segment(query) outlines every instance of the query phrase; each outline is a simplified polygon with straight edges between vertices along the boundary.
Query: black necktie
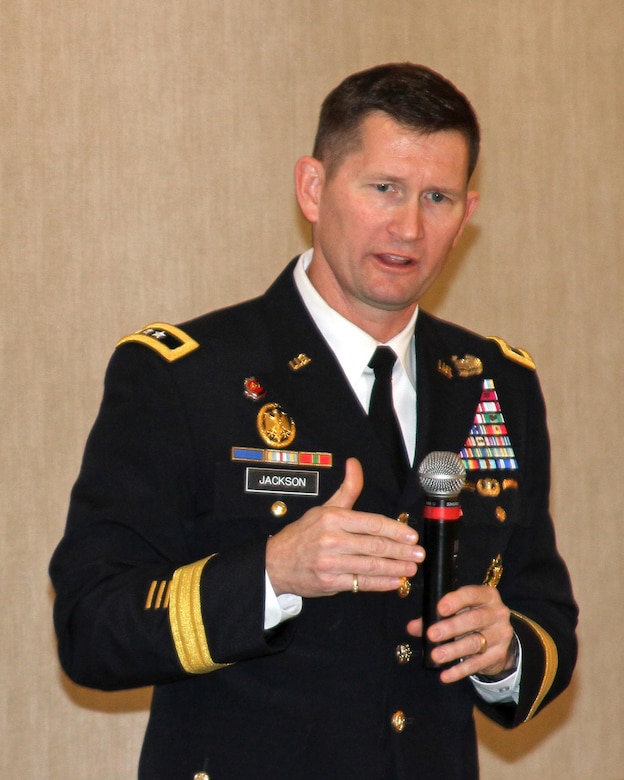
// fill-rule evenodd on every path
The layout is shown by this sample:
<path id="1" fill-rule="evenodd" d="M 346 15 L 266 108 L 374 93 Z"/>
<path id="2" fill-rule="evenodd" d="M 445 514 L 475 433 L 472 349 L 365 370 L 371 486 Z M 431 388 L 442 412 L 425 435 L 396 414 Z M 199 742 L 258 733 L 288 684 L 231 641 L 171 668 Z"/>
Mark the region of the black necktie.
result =
<path id="1" fill-rule="evenodd" d="M 403 483 L 408 465 L 406 451 L 402 434 L 394 409 L 392 394 L 392 371 L 397 357 L 390 347 L 380 346 L 376 350 L 368 365 L 374 370 L 375 378 L 372 390 L 369 408 L 369 419 L 375 431 L 386 450 L 393 468 L 401 484 Z"/>

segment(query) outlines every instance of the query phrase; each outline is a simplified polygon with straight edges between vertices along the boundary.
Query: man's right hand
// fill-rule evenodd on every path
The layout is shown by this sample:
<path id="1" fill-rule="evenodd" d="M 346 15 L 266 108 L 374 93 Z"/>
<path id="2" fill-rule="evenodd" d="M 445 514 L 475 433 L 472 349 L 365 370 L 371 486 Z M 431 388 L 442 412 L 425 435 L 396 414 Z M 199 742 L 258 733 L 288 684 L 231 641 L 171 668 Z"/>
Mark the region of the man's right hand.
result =
<path id="1" fill-rule="evenodd" d="M 390 591 L 398 588 L 403 577 L 413 577 L 425 556 L 424 550 L 418 543 L 418 534 L 413 528 L 386 516 L 352 510 L 362 490 L 364 482 L 362 467 L 357 459 L 351 458 L 346 461 L 345 479 L 337 491 L 325 504 L 313 508 L 268 540 L 266 552 L 266 569 L 277 596 L 288 593 L 306 597 L 326 596 L 352 589 L 356 575 L 360 591 Z"/>

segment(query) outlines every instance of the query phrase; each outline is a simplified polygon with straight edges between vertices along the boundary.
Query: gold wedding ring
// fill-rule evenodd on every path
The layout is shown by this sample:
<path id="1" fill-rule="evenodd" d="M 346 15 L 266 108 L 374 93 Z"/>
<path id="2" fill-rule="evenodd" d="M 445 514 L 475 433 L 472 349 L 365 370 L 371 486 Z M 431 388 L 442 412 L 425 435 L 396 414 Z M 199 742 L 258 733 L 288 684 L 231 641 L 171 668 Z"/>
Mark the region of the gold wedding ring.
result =
<path id="1" fill-rule="evenodd" d="M 486 637 L 480 632 L 475 632 L 475 635 L 479 636 L 481 641 L 481 645 L 475 655 L 481 655 L 486 652 L 488 645 Z"/>
<path id="2" fill-rule="evenodd" d="M 352 587 L 351 589 L 352 593 L 357 593 L 359 592 L 359 588 L 358 575 L 354 573 L 353 578 L 353 582 Z"/>

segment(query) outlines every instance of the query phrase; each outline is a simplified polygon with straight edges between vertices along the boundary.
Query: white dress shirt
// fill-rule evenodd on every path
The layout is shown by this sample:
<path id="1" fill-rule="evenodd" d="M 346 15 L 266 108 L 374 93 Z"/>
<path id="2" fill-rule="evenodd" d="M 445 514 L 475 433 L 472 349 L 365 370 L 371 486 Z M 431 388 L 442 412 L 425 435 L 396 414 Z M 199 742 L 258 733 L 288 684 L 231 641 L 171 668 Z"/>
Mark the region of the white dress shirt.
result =
<path id="1" fill-rule="evenodd" d="M 373 371 L 368 364 L 380 343 L 329 306 L 313 286 L 307 275 L 306 270 L 312 259 L 312 249 L 300 256 L 294 272 L 294 281 L 305 305 L 324 338 L 335 355 L 350 385 L 366 413 L 368 412 L 374 377 Z M 417 307 L 405 328 L 386 343 L 395 353 L 397 357 L 392 376 L 393 402 L 405 443 L 410 462 L 413 463 L 416 441 L 416 368 L 415 345 L 413 335 L 418 312 Z"/>

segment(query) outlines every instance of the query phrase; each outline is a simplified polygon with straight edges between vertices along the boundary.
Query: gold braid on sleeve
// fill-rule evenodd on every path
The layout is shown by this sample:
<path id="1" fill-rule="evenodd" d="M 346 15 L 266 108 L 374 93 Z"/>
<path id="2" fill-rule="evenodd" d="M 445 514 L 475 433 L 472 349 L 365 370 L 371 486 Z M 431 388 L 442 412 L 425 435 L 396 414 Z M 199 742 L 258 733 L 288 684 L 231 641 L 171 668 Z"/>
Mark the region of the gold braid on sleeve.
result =
<path id="1" fill-rule="evenodd" d="M 190 674 L 204 674 L 229 665 L 216 663 L 212 658 L 201 612 L 201 579 L 204 567 L 213 555 L 197 562 L 181 567 L 174 572 L 169 596 L 169 621 L 176 651 L 183 669 Z"/>
<path id="2" fill-rule="evenodd" d="M 545 665 L 541 685 L 536 697 L 525 720 L 525 722 L 532 718 L 553 684 L 558 668 L 558 653 L 556 645 L 552 638 L 541 626 L 531 619 L 513 610 L 512 615 L 525 624 L 528 625 L 537 636 L 543 648 L 545 660 Z"/>

